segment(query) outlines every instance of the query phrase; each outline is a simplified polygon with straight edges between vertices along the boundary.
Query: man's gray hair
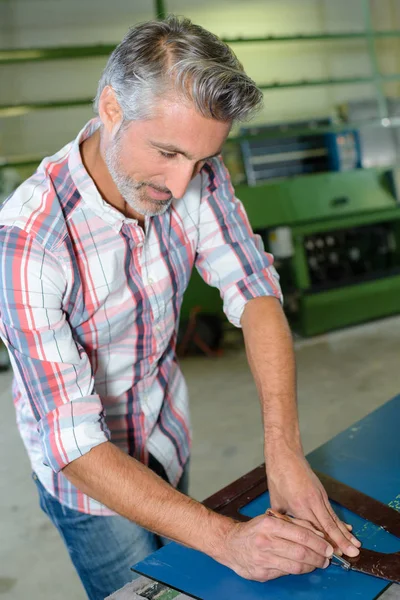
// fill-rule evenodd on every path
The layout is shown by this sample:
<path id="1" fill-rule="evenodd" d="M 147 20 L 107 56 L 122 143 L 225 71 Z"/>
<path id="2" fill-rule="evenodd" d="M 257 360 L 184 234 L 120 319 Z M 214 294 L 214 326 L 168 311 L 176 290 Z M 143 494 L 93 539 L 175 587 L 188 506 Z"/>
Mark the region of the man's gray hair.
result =
<path id="1" fill-rule="evenodd" d="M 171 15 L 164 20 L 150 21 L 131 28 L 125 37 L 112 53 L 100 79 L 94 105 L 95 111 L 98 115 L 99 98 L 105 86 L 111 86 L 115 93 L 126 121 L 149 118 L 154 112 L 155 101 L 164 95 L 173 92 L 193 103 L 197 111 L 205 117 L 227 122 L 246 120 L 254 110 L 260 107 L 262 102 L 262 93 L 251 78 L 247 76 L 241 64 L 231 49 L 215 35 L 185 18 L 181 18 Z"/>

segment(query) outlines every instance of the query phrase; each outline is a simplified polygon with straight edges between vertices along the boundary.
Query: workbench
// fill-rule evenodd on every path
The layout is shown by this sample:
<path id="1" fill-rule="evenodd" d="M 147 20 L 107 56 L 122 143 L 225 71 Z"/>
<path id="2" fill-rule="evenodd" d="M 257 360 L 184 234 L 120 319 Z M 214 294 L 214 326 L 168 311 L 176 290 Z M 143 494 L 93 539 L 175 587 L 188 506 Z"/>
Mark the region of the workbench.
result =
<path id="1" fill-rule="evenodd" d="M 317 570 L 308 575 L 283 577 L 266 583 L 253 582 L 242 579 L 233 572 L 202 553 L 184 547 L 175 543 L 171 543 L 134 566 L 134 570 L 148 577 L 163 582 L 176 589 L 201 600 L 257 600 L 271 598 L 275 600 L 299 599 L 310 600 L 345 600 L 357 598 L 367 600 L 379 597 L 386 600 L 400 598 L 400 585 L 391 584 L 384 580 L 331 565 L 325 570 Z M 308 459 L 312 467 L 400 511 L 400 446 L 399 441 L 400 395 L 393 399 L 308 455 Z M 400 539 L 388 533 L 338 505 L 333 507 L 343 520 L 352 524 L 355 535 L 361 540 L 364 547 L 381 552 L 396 552 L 400 550 Z M 269 505 L 268 493 L 264 493 L 244 507 L 243 513 L 252 517 L 262 514 Z"/>

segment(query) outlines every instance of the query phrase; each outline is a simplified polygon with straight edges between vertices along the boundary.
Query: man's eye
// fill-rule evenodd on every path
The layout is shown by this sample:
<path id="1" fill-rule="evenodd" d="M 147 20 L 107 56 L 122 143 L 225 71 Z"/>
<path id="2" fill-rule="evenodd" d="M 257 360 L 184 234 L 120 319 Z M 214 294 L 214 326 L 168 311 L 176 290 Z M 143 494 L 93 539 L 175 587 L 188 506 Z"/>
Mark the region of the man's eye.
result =
<path id="1" fill-rule="evenodd" d="M 170 153 L 164 152 L 160 150 L 161 151 L 159 151 L 162 156 L 168 159 L 171 159 L 177 156 L 177 154 L 175 153 Z"/>

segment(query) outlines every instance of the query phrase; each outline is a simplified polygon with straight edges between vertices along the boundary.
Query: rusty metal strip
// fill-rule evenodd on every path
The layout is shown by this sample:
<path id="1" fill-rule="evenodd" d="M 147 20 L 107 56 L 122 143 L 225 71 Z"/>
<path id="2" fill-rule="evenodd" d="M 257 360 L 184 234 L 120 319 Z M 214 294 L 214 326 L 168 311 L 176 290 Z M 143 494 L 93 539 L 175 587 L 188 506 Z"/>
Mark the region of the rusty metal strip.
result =
<path id="1" fill-rule="evenodd" d="M 400 538 L 400 513 L 394 509 L 316 470 L 316 474 L 324 485 L 330 499 L 357 514 L 363 518 L 381 527 L 390 533 Z M 217 512 L 241 521 L 245 521 L 249 518 L 241 514 L 240 510 L 250 502 L 258 497 L 268 489 L 265 471 L 265 464 L 260 466 L 235 481 L 204 501 L 205 505 Z M 359 555 L 355 558 L 345 557 L 351 564 L 353 570 L 395 582 L 400 583 L 400 552 L 388 554 L 362 548 Z"/>
<path id="2" fill-rule="evenodd" d="M 394 553 L 382 553 L 367 549 L 361 549 L 359 554 L 356 558 L 346 557 L 346 559 L 351 565 L 351 569 L 357 571 L 393 582 L 400 583 L 400 552 Z"/>
<path id="3" fill-rule="evenodd" d="M 392 534 L 400 538 L 400 513 L 389 506 L 366 495 L 320 472 L 314 471 L 327 491 L 329 498 L 365 519 L 372 522 Z"/>
<path id="4" fill-rule="evenodd" d="M 267 488 L 265 466 L 262 464 L 243 476 L 236 480 L 208 498 L 203 503 L 204 505 L 217 512 L 221 512 L 224 507 L 230 504 L 235 500 L 246 494 L 247 492 L 251 493 L 255 486 L 256 486 L 263 482 L 265 483 L 265 491 Z M 256 497 L 253 492 L 252 499 Z M 245 502 L 240 506 L 245 506 Z"/>

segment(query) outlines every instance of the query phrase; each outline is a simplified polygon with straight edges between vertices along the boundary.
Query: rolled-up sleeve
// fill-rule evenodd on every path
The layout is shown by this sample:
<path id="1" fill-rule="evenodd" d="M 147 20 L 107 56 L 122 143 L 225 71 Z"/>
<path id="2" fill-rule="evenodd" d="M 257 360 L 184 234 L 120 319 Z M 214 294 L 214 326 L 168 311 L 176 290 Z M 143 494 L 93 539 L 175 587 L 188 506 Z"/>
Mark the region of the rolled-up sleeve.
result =
<path id="1" fill-rule="evenodd" d="M 202 170 L 202 193 L 199 226 L 199 240 L 197 250 L 196 267 L 205 282 L 219 289 L 223 300 L 223 309 L 230 322 L 240 328 L 240 320 L 246 303 L 251 299 L 262 296 L 273 296 L 282 301 L 282 295 L 279 283 L 279 277 L 273 265 L 273 256 L 265 251 L 261 238 L 253 233 L 242 203 L 235 196 L 229 174 L 220 156 L 206 163 Z"/>
<path id="2" fill-rule="evenodd" d="M 20 392 L 28 400 L 37 424 L 43 451 L 44 463 L 57 472 L 95 446 L 108 440 L 110 435 L 105 423 L 101 398 L 96 394 L 90 361 L 82 346 L 75 340 L 66 316 L 62 309 L 62 300 L 67 283 L 64 271 L 58 260 L 36 240 L 18 227 L 1 227 L 0 232 L 0 335 L 7 348 Z"/>

